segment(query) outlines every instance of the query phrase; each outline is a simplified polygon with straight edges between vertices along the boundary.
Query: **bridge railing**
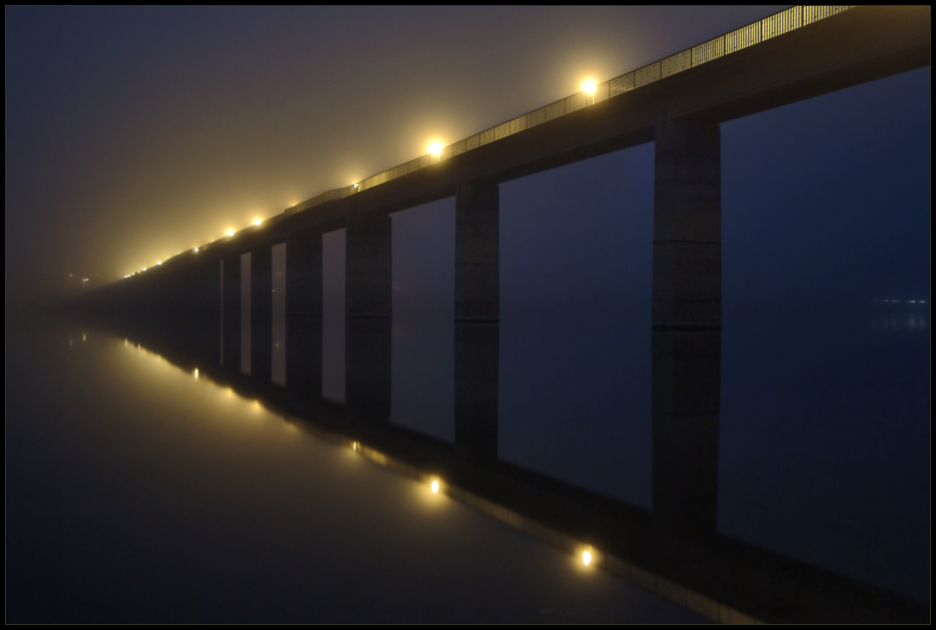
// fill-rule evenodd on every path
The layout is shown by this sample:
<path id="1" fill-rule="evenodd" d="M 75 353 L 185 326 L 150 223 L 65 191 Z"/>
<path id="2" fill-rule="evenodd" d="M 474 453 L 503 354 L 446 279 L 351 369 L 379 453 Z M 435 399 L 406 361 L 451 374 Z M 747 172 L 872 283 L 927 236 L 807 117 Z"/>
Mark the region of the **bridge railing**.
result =
<path id="1" fill-rule="evenodd" d="M 374 175 L 352 185 L 327 191 L 285 210 L 283 214 L 288 215 L 337 199 L 341 199 L 385 183 L 436 163 L 478 148 L 586 107 L 634 90 L 677 73 L 684 71 L 853 8 L 852 4 L 840 6 L 795 6 L 622 75 L 596 85 L 594 93 L 579 92 L 460 140 L 442 148 L 440 155 L 427 154 Z M 230 240 L 226 237 L 214 243 Z M 211 243 L 200 248 L 210 248 Z"/>
<path id="2" fill-rule="evenodd" d="M 851 6 L 795 6 L 630 72 L 597 85 L 593 94 L 582 91 L 443 147 L 440 156 L 428 154 L 364 179 L 355 185 L 328 192 L 285 212 L 289 213 L 308 208 L 338 196 L 342 197 L 366 190 L 435 163 L 480 147 L 599 102 L 606 100 L 677 73 L 708 62 L 852 8 Z"/>

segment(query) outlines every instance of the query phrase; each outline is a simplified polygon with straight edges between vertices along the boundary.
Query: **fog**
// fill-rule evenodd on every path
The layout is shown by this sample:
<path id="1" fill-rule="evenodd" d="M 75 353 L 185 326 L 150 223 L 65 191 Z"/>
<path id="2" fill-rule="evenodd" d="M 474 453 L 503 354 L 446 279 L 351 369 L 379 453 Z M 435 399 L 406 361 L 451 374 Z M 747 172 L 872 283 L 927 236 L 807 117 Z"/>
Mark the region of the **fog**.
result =
<path id="1" fill-rule="evenodd" d="M 6 279 L 8 302 L 58 300 L 75 290 L 98 286 L 281 211 L 290 205 L 424 154 L 431 139 L 451 142 L 577 91 L 586 76 L 603 81 L 769 14 L 778 7 L 726 8 L 121 8 L 12 7 L 7 12 L 6 81 Z"/>

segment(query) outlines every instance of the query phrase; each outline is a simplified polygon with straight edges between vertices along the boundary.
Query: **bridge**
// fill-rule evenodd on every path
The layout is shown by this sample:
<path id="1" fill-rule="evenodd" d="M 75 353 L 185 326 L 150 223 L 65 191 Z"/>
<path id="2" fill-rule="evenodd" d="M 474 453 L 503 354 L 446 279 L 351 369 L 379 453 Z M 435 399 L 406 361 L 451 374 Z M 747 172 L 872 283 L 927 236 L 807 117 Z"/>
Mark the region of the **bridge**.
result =
<path id="1" fill-rule="evenodd" d="M 325 405 L 338 428 L 406 459 L 441 469 L 480 496 L 494 496 L 540 523 L 599 539 L 630 567 L 678 588 L 685 604 L 690 592 L 750 619 L 773 621 L 918 620 L 929 612 L 816 570 L 797 567 L 795 580 L 782 578 L 785 562 L 767 553 L 752 553 L 715 535 L 721 345 L 721 123 L 930 64 L 930 7 L 804 7 L 796 6 L 550 104 L 354 184 L 318 195 L 267 221 L 182 254 L 79 299 L 71 307 L 80 312 L 102 314 L 130 330 L 172 329 L 186 362 L 208 357 L 218 378 L 293 410 Z M 499 319 L 499 183 L 648 142 L 655 142 L 652 323 L 653 510 L 647 515 L 544 480 L 533 480 L 497 462 Z M 390 213 L 453 196 L 455 200 L 455 451 L 400 440 L 390 424 L 392 286 Z M 323 234 L 346 228 L 346 401 L 342 408 L 322 402 Z M 708 568 L 690 570 L 667 549 L 672 547 Z M 613 540 L 615 530 L 645 542 L 641 550 Z M 826 603 L 805 605 L 809 588 Z M 573 517 L 558 517 L 549 505 L 563 505 Z"/>

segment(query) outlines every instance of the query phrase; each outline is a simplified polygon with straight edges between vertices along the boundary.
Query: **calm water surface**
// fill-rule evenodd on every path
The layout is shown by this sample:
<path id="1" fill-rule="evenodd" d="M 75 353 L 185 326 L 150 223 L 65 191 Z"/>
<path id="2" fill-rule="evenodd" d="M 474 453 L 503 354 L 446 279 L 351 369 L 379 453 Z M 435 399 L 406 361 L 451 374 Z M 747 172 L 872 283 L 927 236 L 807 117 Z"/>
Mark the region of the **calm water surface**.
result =
<path id="1" fill-rule="evenodd" d="M 124 340 L 75 325 L 42 323 L 7 327 L 7 588 L 9 621 L 128 622 L 378 622 L 698 621 L 697 617 L 647 592 L 598 571 L 585 569 L 576 560 L 443 496 L 433 494 L 422 484 L 378 467 L 293 422 Z"/>

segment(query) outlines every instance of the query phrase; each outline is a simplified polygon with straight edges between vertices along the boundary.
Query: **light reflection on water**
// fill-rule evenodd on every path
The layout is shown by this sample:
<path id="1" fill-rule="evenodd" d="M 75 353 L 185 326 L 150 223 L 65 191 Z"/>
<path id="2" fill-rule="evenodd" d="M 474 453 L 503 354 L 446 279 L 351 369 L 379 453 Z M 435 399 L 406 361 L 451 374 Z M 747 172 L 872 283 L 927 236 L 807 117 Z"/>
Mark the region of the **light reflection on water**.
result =
<path id="1" fill-rule="evenodd" d="M 877 330 L 892 331 L 918 331 L 922 332 L 929 329 L 929 313 L 923 312 L 911 312 L 907 313 L 887 313 L 875 314 L 871 324 L 872 328 Z"/>
<path id="2" fill-rule="evenodd" d="M 55 350 L 76 335 L 46 330 L 10 345 L 11 387 L 7 442 L 14 448 L 8 463 L 9 591 L 17 613 L 33 619 L 81 621 L 323 621 L 537 620 L 544 607 L 587 621 L 659 620 L 692 621 L 696 618 L 616 579 L 570 571 L 569 558 L 445 498 L 445 483 L 433 494 L 431 482 L 377 472 L 373 466 L 347 465 L 360 460 L 347 445 L 322 439 L 258 401 L 214 381 L 202 366 L 178 366 L 133 340 L 88 332 L 79 352 Z"/>

